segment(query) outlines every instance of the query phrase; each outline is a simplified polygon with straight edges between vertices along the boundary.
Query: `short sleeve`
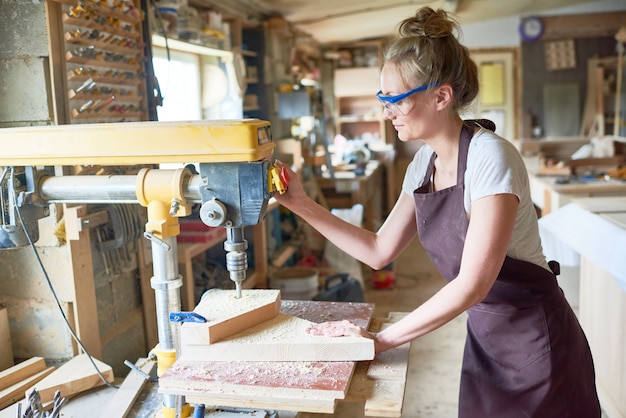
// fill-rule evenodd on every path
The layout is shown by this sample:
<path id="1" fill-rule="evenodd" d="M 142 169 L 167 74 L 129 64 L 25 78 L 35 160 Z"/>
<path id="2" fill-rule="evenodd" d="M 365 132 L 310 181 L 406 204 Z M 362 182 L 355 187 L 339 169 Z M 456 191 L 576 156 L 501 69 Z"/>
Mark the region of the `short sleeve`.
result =
<path id="1" fill-rule="evenodd" d="M 523 198 L 524 191 L 528 186 L 528 177 L 525 165 L 514 145 L 508 141 L 488 131 L 482 130 L 472 140 L 468 154 L 468 159 L 465 177 L 466 192 L 465 197 L 465 207 L 468 212 L 472 202 L 487 196 L 498 194 L 515 194 L 519 200 Z"/>
<path id="2" fill-rule="evenodd" d="M 416 153 L 407 168 L 403 182 L 402 191 L 412 197 L 415 190 L 423 184 L 424 177 L 433 152 L 432 148 L 427 145 L 422 145 Z"/>

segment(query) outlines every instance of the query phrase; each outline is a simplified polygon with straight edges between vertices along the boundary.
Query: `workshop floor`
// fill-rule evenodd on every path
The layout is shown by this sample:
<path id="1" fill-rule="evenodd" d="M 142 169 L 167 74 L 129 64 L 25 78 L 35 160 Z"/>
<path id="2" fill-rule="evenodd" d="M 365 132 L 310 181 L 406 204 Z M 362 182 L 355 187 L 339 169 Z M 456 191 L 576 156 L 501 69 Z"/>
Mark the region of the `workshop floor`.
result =
<path id="1" fill-rule="evenodd" d="M 465 315 L 461 315 L 453 321 L 441 328 L 413 342 L 411 346 L 408 374 L 402 418 L 453 418 L 457 416 L 457 401 L 462 353 L 465 336 Z M 389 312 L 410 312 L 442 287 L 445 282 L 429 260 L 418 240 L 415 240 L 399 258 L 395 263 L 396 283 L 392 289 L 376 289 L 367 283 L 365 287 L 365 297 L 367 302 L 375 304 L 375 316 L 386 317 Z M 363 405 L 340 404 L 333 415 L 302 413 L 298 414 L 298 418 L 326 418 L 330 417 L 359 418 L 363 416 Z"/>

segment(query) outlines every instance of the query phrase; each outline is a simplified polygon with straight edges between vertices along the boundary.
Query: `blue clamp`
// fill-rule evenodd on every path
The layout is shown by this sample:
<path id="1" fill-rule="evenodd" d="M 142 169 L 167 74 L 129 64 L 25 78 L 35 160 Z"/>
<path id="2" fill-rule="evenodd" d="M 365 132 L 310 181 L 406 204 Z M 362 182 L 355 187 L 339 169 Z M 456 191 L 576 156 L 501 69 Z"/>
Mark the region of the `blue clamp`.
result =
<path id="1" fill-rule="evenodd" d="M 169 316 L 170 322 L 184 322 L 205 323 L 206 319 L 202 316 L 194 312 L 171 312 Z"/>

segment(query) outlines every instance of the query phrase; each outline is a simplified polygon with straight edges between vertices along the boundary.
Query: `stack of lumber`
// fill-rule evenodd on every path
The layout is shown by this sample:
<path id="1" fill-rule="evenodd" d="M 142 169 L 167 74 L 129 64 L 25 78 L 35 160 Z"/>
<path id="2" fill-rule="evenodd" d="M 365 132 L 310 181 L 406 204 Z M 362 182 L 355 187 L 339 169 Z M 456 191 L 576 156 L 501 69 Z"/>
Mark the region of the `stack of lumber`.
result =
<path id="1" fill-rule="evenodd" d="M 25 392 L 34 385 L 52 373 L 56 369 L 53 367 L 47 367 L 44 358 L 40 357 L 34 357 L 0 372 L 0 410 L 5 408 L 20 400 L 25 398 Z"/>
<path id="2" fill-rule="evenodd" d="M 70 397 L 88 390 L 105 384 L 100 377 L 86 354 L 80 354 L 57 368 L 47 366 L 43 357 L 35 357 L 24 361 L 0 373 L 0 410 L 4 409 L 21 400 L 27 398 L 31 391 L 36 390 L 39 394 L 42 403 L 45 407 L 53 402 L 55 392 L 59 390 L 61 397 Z M 100 372 L 108 382 L 112 382 L 114 378 L 112 368 L 106 364 L 96 359 L 92 359 Z"/>
<path id="3" fill-rule="evenodd" d="M 181 357 L 159 378 L 159 392 L 163 394 L 184 395 L 188 403 L 250 408 L 272 409 L 331 414 L 339 401 L 363 403 L 365 416 L 401 417 L 408 362 L 409 343 L 374 358 L 373 340 L 360 337 L 340 337 L 336 338 L 308 335 L 304 329 L 314 323 L 347 319 L 359 326 L 377 331 L 403 316 L 398 314 L 372 325 L 373 305 L 364 303 L 319 302 L 307 301 L 280 301 L 280 295 L 271 290 L 248 290 L 240 300 L 230 291 L 217 291 L 206 294 L 194 311 L 207 319 L 207 323 L 184 323 L 181 328 Z"/>

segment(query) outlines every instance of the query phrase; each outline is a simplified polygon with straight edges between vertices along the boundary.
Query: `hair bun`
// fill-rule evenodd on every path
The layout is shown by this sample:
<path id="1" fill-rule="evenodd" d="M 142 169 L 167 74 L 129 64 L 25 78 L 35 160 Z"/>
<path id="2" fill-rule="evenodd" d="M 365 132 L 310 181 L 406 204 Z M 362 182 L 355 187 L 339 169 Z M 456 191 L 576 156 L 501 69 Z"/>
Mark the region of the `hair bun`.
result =
<path id="1" fill-rule="evenodd" d="M 433 39 L 453 36 L 453 31 L 458 25 L 454 20 L 449 17 L 447 12 L 441 9 L 437 10 L 427 7 L 419 9 L 416 13 L 414 17 L 408 18 L 401 22 L 398 29 L 398 33 L 400 37 L 424 37 Z"/>

